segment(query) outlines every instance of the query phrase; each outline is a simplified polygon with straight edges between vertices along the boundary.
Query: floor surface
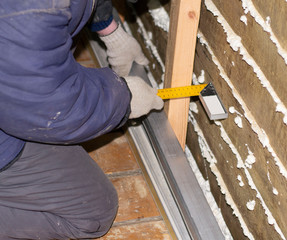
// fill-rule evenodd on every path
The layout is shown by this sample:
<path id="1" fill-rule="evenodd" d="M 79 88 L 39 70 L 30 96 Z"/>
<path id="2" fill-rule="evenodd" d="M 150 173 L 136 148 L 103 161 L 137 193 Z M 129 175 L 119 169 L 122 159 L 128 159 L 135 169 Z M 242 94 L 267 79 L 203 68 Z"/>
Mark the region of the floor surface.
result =
<path id="1" fill-rule="evenodd" d="M 173 234 L 168 221 L 165 216 L 159 201 L 151 185 L 147 175 L 142 167 L 141 161 L 134 149 L 130 139 L 125 131 L 122 129 L 110 133 L 100 137 L 83 145 L 90 155 L 99 165 L 107 175 L 114 185 L 118 193 L 119 199 L 119 208 L 117 216 L 113 225 L 109 232 L 100 239 L 105 240 L 123 240 L 169 240 L 173 239 Z M 97 67 L 97 63 L 90 53 L 89 49 L 85 43 L 80 41 L 75 52 L 75 57 L 79 63 L 87 67 Z"/>

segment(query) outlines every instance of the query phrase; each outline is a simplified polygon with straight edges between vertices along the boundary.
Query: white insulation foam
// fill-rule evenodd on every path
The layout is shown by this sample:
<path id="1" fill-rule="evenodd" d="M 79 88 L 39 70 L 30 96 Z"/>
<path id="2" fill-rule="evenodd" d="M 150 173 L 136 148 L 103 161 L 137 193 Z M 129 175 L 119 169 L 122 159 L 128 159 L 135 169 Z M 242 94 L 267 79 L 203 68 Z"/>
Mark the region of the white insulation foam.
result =
<path id="1" fill-rule="evenodd" d="M 189 120 L 193 125 L 194 129 L 198 136 L 198 140 L 202 155 L 206 160 L 209 164 L 211 170 L 216 177 L 217 182 L 220 188 L 221 192 L 225 197 L 225 199 L 226 203 L 230 206 L 233 211 L 233 213 L 238 219 L 240 223 L 242 229 L 245 236 L 252 240 L 254 239 L 253 235 L 252 234 L 249 230 L 242 216 L 229 191 L 216 165 L 217 161 L 208 144 L 205 138 L 203 133 L 193 115 L 192 111 L 189 111 Z M 201 184 L 204 193 L 206 193 L 206 186 L 203 185 L 205 184 Z M 189 161 L 192 162 L 189 156 L 188 157 Z M 200 179 L 199 182 L 201 182 Z M 197 173 L 196 176 L 198 175 Z"/>
<path id="2" fill-rule="evenodd" d="M 186 155 L 192 169 L 202 190 L 213 213 L 217 222 L 218 222 L 220 228 L 222 233 L 223 233 L 225 240 L 231 240 L 233 239 L 231 234 L 223 218 L 220 208 L 218 208 L 217 204 L 211 192 L 209 182 L 204 179 L 191 152 L 189 148 L 187 147 L 186 146 L 185 151 Z"/>
<path id="3" fill-rule="evenodd" d="M 248 209 L 248 210 L 253 211 L 255 207 L 256 201 L 254 200 L 249 200 L 246 205 Z"/>
<path id="4" fill-rule="evenodd" d="M 169 30 L 169 24 L 170 20 L 169 15 L 165 10 L 161 4 L 159 0 L 149 0 L 148 3 L 149 12 L 151 15 L 154 21 L 155 25 L 161 28 L 166 32 L 170 31 Z"/>
<path id="5" fill-rule="evenodd" d="M 241 42 L 241 38 L 234 32 L 228 23 L 214 4 L 211 0 L 205 0 L 205 4 L 208 10 L 213 13 L 213 15 L 217 17 L 217 21 L 221 24 L 227 36 L 227 41 L 230 45 L 232 49 L 242 55 L 243 60 L 252 67 L 255 74 L 256 74 L 262 85 L 268 92 L 273 99 L 277 106 L 276 109 L 277 112 L 281 112 L 284 116 L 283 121 L 287 126 L 287 109 L 283 102 L 282 102 L 277 94 L 264 74 L 256 62 L 248 52 Z M 286 58 L 287 60 L 287 55 Z"/>
<path id="6" fill-rule="evenodd" d="M 287 51 L 283 48 L 273 32 L 271 27 L 270 24 L 271 19 L 268 16 L 265 21 L 263 18 L 257 10 L 251 0 L 241 0 L 242 2 L 242 6 L 244 10 L 244 11 L 246 15 L 249 11 L 250 14 L 255 20 L 263 29 L 265 31 L 269 33 L 271 41 L 276 45 L 278 54 L 284 59 L 286 65 L 287 63 Z"/>
<path id="7" fill-rule="evenodd" d="M 217 66 L 220 72 L 220 76 L 224 79 L 231 89 L 233 93 L 233 95 L 241 105 L 244 111 L 244 115 L 251 125 L 254 132 L 257 133 L 259 139 L 263 147 L 267 147 L 267 148 L 272 154 L 276 163 L 279 167 L 280 171 L 286 178 L 287 172 L 285 168 L 280 160 L 276 155 L 268 140 L 266 141 L 268 138 L 264 131 L 259 127 L 250 111 L 249 110 L 240 95 L 234 87 L 232 83 L 225 73 L 223 68 L 220 64 L 218 60 L 209 46 L 203 35 L 199 32 L 198 34 L 201 44 L 205 44 L 206 47 L 210 53 L 212 57 L 213 61 Z M 243 161 L 240 155 L 228 136 L 224 129 L 222 125 L 219 121 L 216 121 L 216 124 L 220 127 L 221 133 L 223 139 L 233 152 L 237 159 L 237 167 L 243 169 L 246 176 L 248 180 L 249 186 L 253 189 L 257 191 L 256 197 L 260 200 L 261 204 L 264 209 L 267 216 L 268 222 L 269 224 L 274 226 L 275 229 L 284 240 L 284 235 L 273 217 L 271 211 L 269 210 L 262 197 L 255 185 L 252 178 Z"/>
<path id="8" fill-rule="evenodd" d="M 241 105 L 244 112 L 244 116 L 249 122 L 253 131 L 258 135 L 258 138 L 264 148 L 265 146 L 271 154 L 282 175 L 287 179 L 287 171 L 285 167 L 275 152 L 269 141 L 269 139 L 265 132 L 257 123 L 254 118 L 252 114 L 247 107 L 244 101 L 239 94 L 230 80 L 209 46 L 206 40 L 201 32 L 199 30 L 198 34 L 201 44 L 205 44 L 212 57 L 213 61 L 217 66 L 220 72 L 220 75 L 230 87 L 232 91 L 233 95 L 236 99 Z M 231 46 L 234 50 L 238 49 L 242 50 L 242 54 L 245 55 L 244 60 L 249 58 L 249 62 L 253 62 L 257 67 L 258 73 L 260 68 L 256 65 L 256 63 L 249 55 L 249 53 L 247 57 L 247 52 L 241 43 L 240 37 L 236 35 L 221 14 L 215 6 L 210 0 L 205 0 L 208 10 L 212 12 L 216 16 L 219 23 L 221 23 L 227 34 L 227 42 L 229 42 Z M 276 94 L 272 87 L 269 90 L 273 95 Z M 279 101 L 279 98 L 273 100 L 277 102 L 277 106 L 281 105 Z M 284 112 L 287 112 L 287 110 L 284 106 Z M 269 82 L 267 80 L 265 87 Z M 262 79 L 263 76 L 258 79 Z"/>
<path id="9" fill-rule="evenodd" d="M 247 19 L 246 15 L 242 15 L 240 18 L 240 22 L 241 20 L 246 26 L 247 24 Z"/>
<path id="10" fill-rule="evenodd" d="M 222 139 L 223 139 L 232 151 L 235 156 L 236 156 L 237 160 L 237 167 L 243 169 L 244 172 L 249 184 L 250 188 L 256 191 L 256 197 L 259 199 L 267 217 L 268 221 L 269 224 L 274 226 L 275 229 L 284 240 L 284 235 L 282 231 L 276 221 L 271 212 L 267 206 L 260 192 L 257 188 L 252 178 L 252 177 L 244 163 L 239 153 L 229 137 L 223 126 L 221 122 L 217 121 L 215 123 L 220 129 Z"/>
<path id="11" fill-rule="evenodd" d="M 160 56 L 155 45 L 152 42 L 152 36 L 149 34 L 148 33 L 144 27 L 144 25 L 139 17 L 138 18 L 137 16 L 136 21 L 139 26 L 139 30 L 138 30 L 142 35 L 145 41 L 145 43 L 147 47 L 151 52 L 152 56 L 153 55 L 160 65 L 164 73 L 165 69 L 165 65 L 160 57 Z"/>

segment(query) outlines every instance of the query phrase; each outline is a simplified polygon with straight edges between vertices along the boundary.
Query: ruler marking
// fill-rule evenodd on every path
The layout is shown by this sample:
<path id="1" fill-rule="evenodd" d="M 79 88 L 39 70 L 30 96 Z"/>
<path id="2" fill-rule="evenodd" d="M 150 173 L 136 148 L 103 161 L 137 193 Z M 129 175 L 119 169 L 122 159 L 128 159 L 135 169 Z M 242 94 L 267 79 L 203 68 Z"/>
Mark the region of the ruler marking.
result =
<path id="1" fill-rule="evenodd" d="M 168 88 L 163 89 L 159 89 L 157 95 L 163 99 L 179 98 L 195 96 L 199 96 L 201 91 L 208 85 L 206 84 L 202 84 L 198 85 L 195 85 L 182 87 Z"/>

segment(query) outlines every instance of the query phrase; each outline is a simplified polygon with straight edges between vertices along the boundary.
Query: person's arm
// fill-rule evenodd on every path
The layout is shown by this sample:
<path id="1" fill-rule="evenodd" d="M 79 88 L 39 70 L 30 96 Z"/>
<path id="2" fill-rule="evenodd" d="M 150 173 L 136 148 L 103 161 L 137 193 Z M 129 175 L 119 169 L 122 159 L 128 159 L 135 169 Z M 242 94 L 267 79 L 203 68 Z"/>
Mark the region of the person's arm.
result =
<path id="1" fill-rule="evenodd" d="M 97 32 L 102 30 L 109 26 L 110 24 L 113 20 L 113 16 L 112 11 L 113 13 L 113 8 L 112 1 L 110 0 L 96 0 L 96 6 L 94 6 L 94 10 L 92 22 L 90 27 L 92 31 Z"/>
<path id="2" fill-rule="evenodd" d="M 13 15 L 0 19 L 0 47 L 1 51 L 0 58 L 0 128 L 8 134 L 27 140 L 48 143 L 56 143 L 65 144 L 85 141 L 110 131 L 121 123 L 129 115 L 130 93 L 126 83 L 109 68 L 93 69 L 83 67 L 76 62 L 70 50 L 72 40 L 67 28 L 70 16 L 68 8 L 48 11 L 30 11 L 24 14 Z"/>
<path id="3" fill-rule="evenodd" d="M 111 1 L 107 0 L 99 0 L 94 15 L 93 20 L 90 26 L 91 31 L 97 33 L 102 41 L 106 44 L 107 50 L 108 60 L 112 68 L 118 75 L 123 77 L 128 76 L 134 61 L 142 65 L 148 65 L 148 60 L 144 55 L 140 46 L 136 39 L 130 35 L 122 28 L 121 24 L 116 22 L 113 18 L 112 13 L 112 8 Z"/>

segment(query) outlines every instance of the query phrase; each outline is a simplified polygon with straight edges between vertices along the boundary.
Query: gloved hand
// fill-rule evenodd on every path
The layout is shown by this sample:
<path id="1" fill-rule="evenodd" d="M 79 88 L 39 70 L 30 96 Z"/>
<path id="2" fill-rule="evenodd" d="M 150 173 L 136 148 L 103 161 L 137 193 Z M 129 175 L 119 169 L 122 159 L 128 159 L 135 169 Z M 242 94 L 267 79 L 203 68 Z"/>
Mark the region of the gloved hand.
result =
<path id="1" fill-rule="evenodd" d="M 133 76 L 127 76 L 129 77 L 125 77 L 125 79 L 130 90 L 132 95 L 131 104 L 131 113 L 129 117 L 129 119 L 137 118 L 147 114 L 153 109 L 158 110 L 162 109 L 164 104 L 162 99 L 155 94 L 157 94 L 157 90 L 152 88 L 139 77 Z"/>
<path id="2" fill-rule="evenodd" d="M 107 50 L 108 60 L 113 70 L 120 76 L 124 77 L 128 75 L 131 69 L 133 61 L 134 61 L 141 65 L 148 65 L 148 60 L 144 55 L 138 42 L 134 38 L 124 31 L 120 24 L 119 24 L 116 30 L 109 34 L 110 35 L 99 36 L 101 40 L 106 44 Z"/>

